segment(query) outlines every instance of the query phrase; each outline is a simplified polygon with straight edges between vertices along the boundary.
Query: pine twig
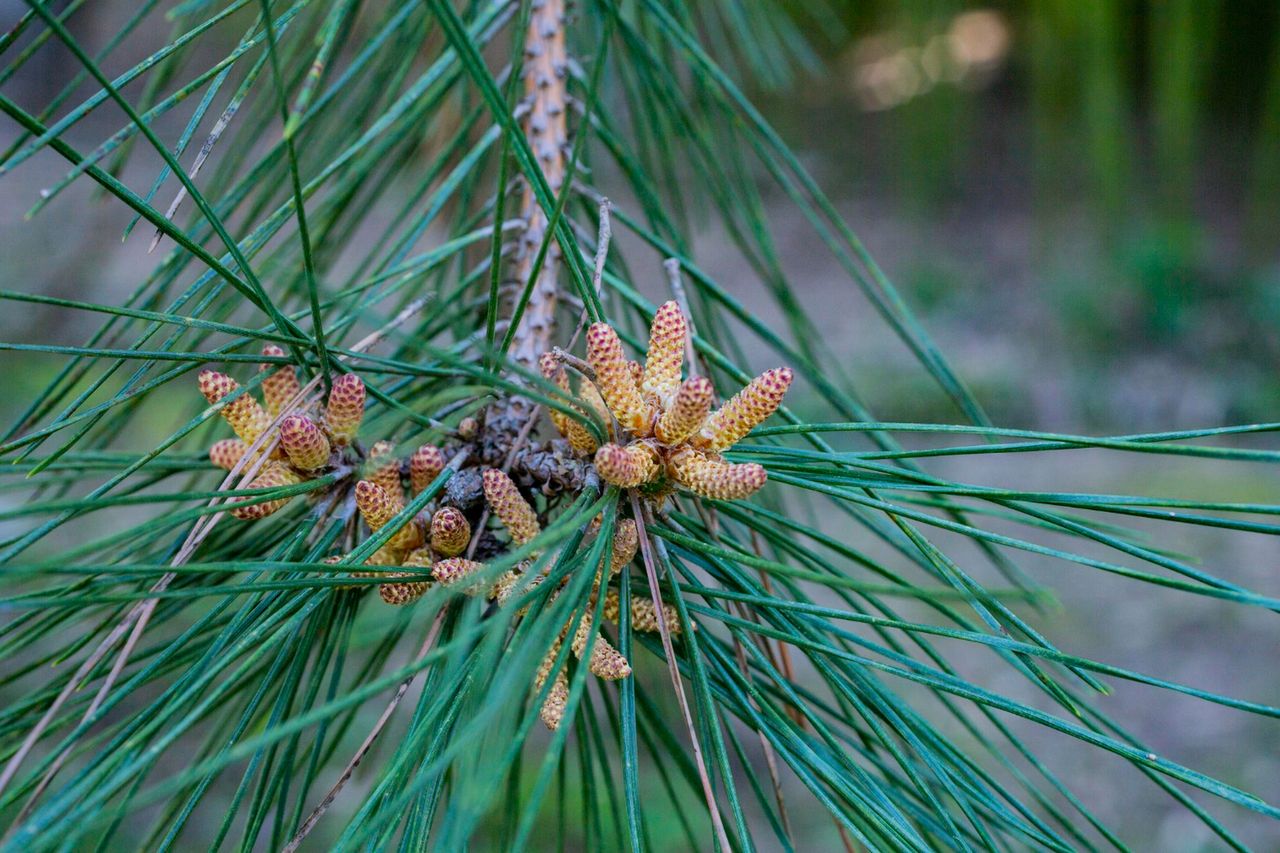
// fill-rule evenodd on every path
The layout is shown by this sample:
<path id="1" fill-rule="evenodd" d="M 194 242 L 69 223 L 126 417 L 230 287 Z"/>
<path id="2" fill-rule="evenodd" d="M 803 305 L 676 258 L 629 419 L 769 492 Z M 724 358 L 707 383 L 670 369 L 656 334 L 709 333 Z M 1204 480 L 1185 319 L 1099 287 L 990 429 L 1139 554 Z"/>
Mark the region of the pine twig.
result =
<path id="1" fill-rule="evenodd" d="M 525 135 L 553 195 L 560 191 L 566 173 L 565 152 L 569 140 L 566 117 L 568 64 L 565 42 L 563 0 L 543 0 L 533 5 L 525 45 L 527 59 L 522 68 L 526 113 L 524 119 Z M 546 350 L 552 336 L 559 288 L 557 281 L 560 253 L 558 245 L 551 241 L 512 340 L 510 355 L 517 366 L 533 370 L 541 353 Z M 549 222 L 527 180 L 521 192 L 520 214 L 525 223 L 525 231 L 520 240 L 517 258 L 517 279 L 528 287 L 539 248 L 545 237 Z"/>

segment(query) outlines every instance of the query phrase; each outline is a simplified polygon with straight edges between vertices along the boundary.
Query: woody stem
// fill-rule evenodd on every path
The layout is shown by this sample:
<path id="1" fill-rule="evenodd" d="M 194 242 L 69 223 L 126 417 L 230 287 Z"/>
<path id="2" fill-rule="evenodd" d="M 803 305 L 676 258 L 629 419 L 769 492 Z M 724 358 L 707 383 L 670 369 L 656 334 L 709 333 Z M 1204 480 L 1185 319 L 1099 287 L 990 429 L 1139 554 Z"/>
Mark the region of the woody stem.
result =
<path id="1" fill-rule="evenodd" d="M 566 79 L 568 68 L 564 28 L 564 0 L 533 0 L 525 46 L 526 57 L 522 69 L 524 92 L 522 124 L 526 138 L 553 194 L 560 193 L 566 172 L 565 152 L 568 142 Z M 518 366 L 535 371 L 538 356 L 549 347 L 553 331 L 558 292 L 559 246 L 552 242 L 533 283 L 527 304 L 513 335 L 510 355 Z M 515 275 L 521 286 L 529 286 L 539 249 L 547 234 L 548 219 L 527 180 L 520 191 L 520 218 L 525 224 L 517 246 Z"/>

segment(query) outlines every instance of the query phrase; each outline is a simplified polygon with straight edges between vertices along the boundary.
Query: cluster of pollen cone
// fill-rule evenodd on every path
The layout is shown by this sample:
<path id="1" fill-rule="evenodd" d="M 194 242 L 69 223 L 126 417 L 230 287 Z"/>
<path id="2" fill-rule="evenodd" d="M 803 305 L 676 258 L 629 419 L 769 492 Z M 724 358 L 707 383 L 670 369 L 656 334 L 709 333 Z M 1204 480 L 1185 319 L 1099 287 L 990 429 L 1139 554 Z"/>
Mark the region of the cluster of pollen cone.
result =
<path id="1" fill-rule="evenodd" d="M 358 376 L 348 373 L 334 380 L 323 414 L 317 420 L 298 410 L 279 416 L 300 394 L 300 384 L 294 367 L 263 365 L 262 370 L 271 372 L 262 382 L 263 406 L 252 393 L 243 392 L 226 403 L 219 412 L 238 437 L 215 442 L 208 453 L 212 463 L 231 471 L 252 450 L 255 457 L 273 444 L 262 437 L 275 428 L 277 441 L 249 488 L 276 488 L 301 483 L 360 455 L 353 446 L 364 416 L 366 388 Z M 441 474 L 447 462 L 441 449 L 433 445 L 420 446 L 405 461 L 395 455 L 394 443 L 379 440 L 369 447 L 363 458 L 363 476 L 353 488 L 354 504 L 370 533 L 377 533 L 399 515 L 406 506 L 405 477 L 413 495 L 421 493 Z M 432 568 L 440 560 L 446 565 L 465 550 L 471 538 L 471 526 L 461 511 L 444 505 L 431 513 L 421 513 L 394 530 L 383 546 L 365 561 L 366 567 L 408 567 L 416 572 L 354 571 L 356 577 L 413 575 Z M 241 389 L 235 379 L 210 369 L 199 374 L 199 387 L 210 404 L 218 404 Z M 256 520 L 275 513 L 289 501 L 288 497 L 250 504 L 247 497 L 233 502 L 230 514 L 241 520 Z M 422 596 L 426 583 L 390 583 L 379 586 L 382 598 L 390 604 L 404 604 Z M 279 347 L 267 346 L 263 354 L 272 357 L 284 356 Z M 327 560 L 336 563 L 343 558 L 339 554 Z"/>
<path id="2" fill-rule="evenodd" d="M 712 411 L 715 394 L 710 379 L 695 375 L 681 381 L 689 328 L 678 304 L 671 300 L 660 307 L 653 320 L 644 365 L 627 359 L 616 331 L 606 323 L 593 323 L 586 335 L 586 361 L 595 373 L 595 383 L 583 382 L 574 402 L 565 369 L 553 354 L 545 354 L 540 363 L 541 371 L 580 409 L 585 405 L 609 423 L 612 441 L 600 446 L 581 422 L 561 412 L 552 411 L 552 422 L 578 454 L 593 457 L 595 469 L 603 480 L 623 488 L 640 488 L 660 502 L 676 484 L 702 497 L 721 500 L 745 499 L 760 489 L 768 477 L 763 467 L 755 463 L 734 464 L 721 456 L 778 408 L 792 380 L 792 369 L 784 367 L 765 371 L 723 405 Z"/>
<path id="3" fill-rule="evenodd" d="M 323 415 L 317 420 L 298 410 L 279 417 L 287 407 L 300 403 L 301 388 L 295 368 L 290 365 L 263 364 L 260 370 L 268 374 L 262 381 L 263 404 L 251 392 L 243 391 L 235 378 L 207 368 L 198 375 L 199 389 L 210 404 L 224 403 L 220 412 L 237 437 L 216 441 L 208 451 L 211 463 L 230 471 L 243 461 L 253 465 L 268 447 L 273 448 L 248 488 L 276 488 L 299 484 L 320 474 L 334 464 L 342 450 L 352 442 L 363 418 L 366 386 L 354 373 L 335 378 Z M 232 503 L 231 515 L 242 520 L 260 519 L 277 511 L 289 501 L 288 497 L 250 504 L 246 497 Z M 264 357 L 283 358 L 284 350 L 270 344 L 263 349 Z M 279 441 L 268 441 L 273 424 Z"/>
<path id="4" fill-rule="evenodd" d="M 199 387 L 209 404 L 223 404 L 219 412 L 237 436 L 214 443 L 209 452 L 210 461 L 224 469 L 242 468 L 267 454 L 249 488 L 279 488 L 300 483 L 361 457 L 355 438 L 364 416 L 365 384 L 352 373 L 335 380 L 322 415 L 314 418 L 297 408 L 302 390 L 294 367 L 263 364 L 262 403 L 228 375 L 207 369 L 199 375 Z M 400 524 L 352 577 L 377 578 L 380 598 L 389 605 L 406 605 L 419 599 L 435 583 L 456 587 L 467 595 L 482 595 L 502 606 L 512 596 L 540 585 L 544 575 L 528 571 L 538 554 L 494 579 L 484 563 L 464 556 L 473 537 L 472 527 L 463 511 L 451 505 L 430 507 Z M 397 458 L 392 442 L 377 441 L 363 455 L 362 476 L 350 491 L 361 520 L 372 535 L 392 523 L 407 505 L 407 494 L 417 495 L 430 486 L 446 467 L 444 451 L 433 445 L 421 446 L 406 459 Z M 552 677 L 555 660 L 564 642 L 602 680 L 619 680 L 631 674 L 630 664 L 602 632 L 592 633 L 592 616 L 602 591 L 596 587 L 572 637 L 566 624 L 536 673 L 534 690 L 541 691 L 549 676 L 553 679 L 539 714 L 550 729 L 559 727 L 568 697 L 568 681 L 563 667 Z M 506 473 L 489 467 L 481 474 L 486 505 L 506 530 L 512 547 L 527 545 L 542 531 L 537 512 Z M 623 518 L 615 527 L 608 576 L 613 579 L 633 561 L 638 545 L 636 522 Z M 247 497 L 232 501 L 230 515 L 242 520 L 262 519 L 281 509 L 290 497 L 250 503 Z M 650 600 L 634 595 L 628 603 L 633 630 L 649 632 L 658 631 L 658 617 Z M 604 590 L 604 618 L 616 624 L 621 604 L 617 590 Z M 672 631 L 680 631 L 677 613 L 664 604 L 664 621 Z M 263 355 L 275 358 L 283 357 L 283 350 L 269 345 Z M 341 554 L 327 558 L 327 564 L 344 561 Z M 590 534 L 597 535 L 598 518 Z"/>
<path id="5" fill-rule="evenodd" d="M 437 560 L 430 569 L 434 581 L 447 585 L 456 585 L 467 595 L 482 595 L 502 606 L 514 595 L 524 593 L 541 583 L 544 575 L 529 571 L 537 557 L 536 552 L 516 568 L 493 578 L 484 563 L 456 557 Z M 566 624 L 540 665 L 535 678 L 534 691 L 540 691 L 550 675 L 562 644 L 568 639 L 573 654 L 585 661 L 590 671 L 599 678 L 612 681 L 625 678 L 631 674 L 630 664 L 601 631 L 591 640 L 592 616 L 601 591 L 597 585 L 572 637 L 568 637 L 570 625 Z M 483 474 L 483 488 L 487 505 L 506 530 L 514 547 L 526 546 L 541 533 L 541 526 L 535 511 L 507 474 L 497 469 L 486 469 Z M 610 579 L 621 573 L 634 559 L 638 546 L 637 527 L 633 519 L 621 519 L 615 527 L 608 573 Z M 559 727 L 568 697 L 568 679 L 563 667 L 555 675 L 540 712 L 542 720 L 551 730 Z M 660 625 L 651 600 L 633 595 L 628 603 L 632 630 L 655 633 Z M 619 592 L 611 589 L 604 591 L 603 614 L 607 620 L 617 623 L 621 605 Z M 673 631 L 679 631 L 678 615 L 667 605 L 663 605 L 665 623 Z M 417 586 L 405 590 L 406 597 L 418 597 L 428 585 L 419 581 Z M 592 536 L 597 534 L 599 526 L 597 518 L 592 524 Z"/>
<path id="6" fill-rule="evenodd" d="M 455 587 L 468 596 L 482 596 L 500 606 L 514 596 L 540 585 L 544 575 L 529 570 L 538 554 L 494 578 L 485 563 L 464 557 L 473 533 L 465 514 L 448 505 L 403 526 L 365 564 L 374 570 L 354 572 L 353 576 L 386 578 L 378 585 L 381 598 L 390 605 L 407 605 L 424 595 L 433 583 Z M 567 638 L 575 655 L 584 660 L 592 673 L 605 680 L 619 680 L 631 674 L 631 666 L 604 635 L 598 632 L 590 646 L 593 608 L 601 591 L 593 589 L 588 608 L 570 639 L 567 624 L 538 669 L 533 691 L 541 691 L 561 646 Z M 486 504 L 508 534 L 512 548 L 526 545 L 542 532 L 537 513 L 507 474 L 491 467 L 481 474 Z M 378 531 L 401 511 L 399 468 L 390 461 L 356 484 L 355 502 L 370 531 Z M 624 519 L 615 527 L 609 576 L 616 576 L 633 561 L 639 544 L 634 520 Z M 426 487 L 442 469 L 444 460 L 435 447 L 423 447 L 410 458 L 410 470 L 416 491 Z M 556 674 L 540 713 L 545 724 L 555 730 L 562 719 L 568 695 L 568 679 L 562 667 Z M 658 631 L 658 619 L 651 601 L 634 595 L 629 604 L 633 630 Z M 603 607 L 605 618 L 617 623 L 620 605 L 618 592 L 606 589 Z M 666 623 L 678 632 L 679 624 L 674 609 L 664 611 Z M 419 520 L 430 517 L 425 526 Z"/>

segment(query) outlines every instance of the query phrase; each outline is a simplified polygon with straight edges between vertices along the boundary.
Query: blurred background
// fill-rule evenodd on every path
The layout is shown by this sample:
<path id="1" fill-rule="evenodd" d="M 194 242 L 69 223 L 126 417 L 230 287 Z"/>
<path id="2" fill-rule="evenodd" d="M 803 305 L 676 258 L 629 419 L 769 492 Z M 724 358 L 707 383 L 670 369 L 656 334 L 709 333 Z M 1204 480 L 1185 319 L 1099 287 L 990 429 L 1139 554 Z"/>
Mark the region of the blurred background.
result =
<path id="1" fill-rule="evenodd" d="M 826 53 L 822 77 L 765 100 L 766 114 L 806 155 L 825 189 L 841 198 L 855 230 L 923 317 L 998 421 L 1099 429 L 1266 419 L 1280 401 L 1278 362 L 1280 191 L 1280 4 L 1191 0 L 1111 2 L 1064 0 L 978 4 L 921 1 L 844 3 L 845 36 Z"/>
<path id="2" fill-rule="evenodd" d="M 1271 0 L 1040 0 L 1005 3 L 850 1 L 815 10 L 798 3 L 794 14 L 812 34 L 816 52 L 798 74 L 758 67 L 707 32 L 721 59 L 753 86 L 751 96 L 825 189 L 999 426 L 1113 434 L 1277 420 L 1280 383 L 1280 5 Z M 1263 619 L 1130 586 L 1101 584 L 1084 571 L 1048 578 L 1063 604 L 1042 620 L 1073 652 L 1260 702 L 1280 701 L 1274 672 L 1235 667 L 1239 651 L 1277 646 L 1275 629 Z M 123 245 L 119 238 L 129 213 L 81 182 L 31 221 L 23 217 L 66 167 L 48 153 L 0 180 L 0 277 L 7 288 L 109 302 L 131 290 L 152 265 L 141 230 Z M 886 421 L 953 422 L 957 417 L 881 322 L 821 307 L 851 287 L 794 209 L 777 197 L 773 225 L 779 253 L 817 323 L 850 365 L 872 410 Z M 1277 801 L 1280 796 L 1280 749 L 1258 719 L 1199 703 L 1166 702 L 1154 692 L 1125 687 L 1106 706 L 1140 735 L 1170 749 L 1178 759 Z M 1019 486 L 1184 496 L 1211 490 L 1238 500 L 1277 501 L 1274 478 L 1248 465 L 1192 475 L 1168 458 L 1154 465 L 1086 454 L 1038 459 L 1034 470 L 1014 470 Z M 1084 773 L 1091 806 L 1143 849 L 1212 849 L 1204 829 L 1130 771 L 1108 776 L 1115 764 L 1081 755 L 1071 741 L 1024 726 L 1018 730 L 1053 763 Z M 1275 589 L 1276 548 L 1263 537 L 1174 530 L 1190 537 L 1216 573 L 1257 590 Z M 80 343 L 94 317 L 26 306 L 0 313 L 0 340 Z M 77 70 L 64 52 L 45 50 L 0 89 L 27 108 L 47 104 Z M 707 227 L 694 252 L 703 265 L 767 318 L 773 310 L 722 233 Z M 15 399 L 49 381 L 57 360 L 6 355 L 0 415 L 11 421 Z M 73 29 L 91 48 L 102 49 L 131 4 L 99 1 L 76 13 Z M 939 464 L 940 475 L 993 486 L 1014 467 L 995 456 Z M 124 44 L 109 68 L 136 62 L 165 32 L 158 28 Z M 1232 809 L 1262 849 L 1280 849 L 1280 829 Z M 99 140 L 119 126 L 118 116 L 94 116 L 84 133 Z M 983 659 L 995 687 L 1016 690 L 997 663 Z M 26 4 L 0 0 L 0 31 Z M 129 166 L 128 183 L 145 189 L 155 172 Z M 0 119 L 0 147 L 17 138 L 14 125 Z M 1175 539 L 1158 543 L 1174 552 L 1189 544 Z"/>

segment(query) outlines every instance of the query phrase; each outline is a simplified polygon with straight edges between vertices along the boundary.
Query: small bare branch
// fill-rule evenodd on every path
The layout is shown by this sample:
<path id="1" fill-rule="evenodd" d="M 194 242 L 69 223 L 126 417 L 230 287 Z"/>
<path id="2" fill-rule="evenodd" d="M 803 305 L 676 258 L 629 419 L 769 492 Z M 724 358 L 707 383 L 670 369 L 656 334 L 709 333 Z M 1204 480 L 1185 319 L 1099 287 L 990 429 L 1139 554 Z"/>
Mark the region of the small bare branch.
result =
<path id="1" fill-rule="evenodd" d="M 576 371 L 589 381 L 594 383 L 596 380 L 595 370 L 584 360 L 574 355 L 559 347 L 553 347 L 552 353 L 556 360 Z"/>

